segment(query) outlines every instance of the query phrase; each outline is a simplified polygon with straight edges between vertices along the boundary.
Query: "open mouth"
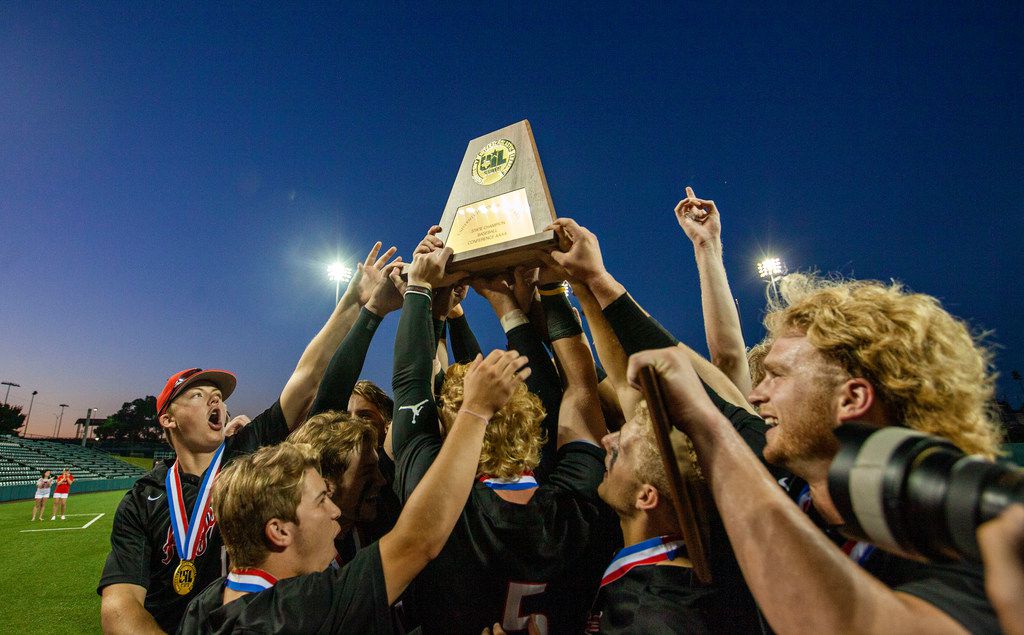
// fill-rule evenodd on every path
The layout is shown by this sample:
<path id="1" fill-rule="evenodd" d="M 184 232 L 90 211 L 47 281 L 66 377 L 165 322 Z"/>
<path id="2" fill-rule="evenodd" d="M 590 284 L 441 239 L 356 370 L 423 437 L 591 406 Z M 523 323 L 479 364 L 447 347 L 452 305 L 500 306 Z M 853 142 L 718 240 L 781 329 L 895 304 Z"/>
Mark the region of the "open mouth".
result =
<path id="1" fill-rule="evenodd" d="M 208 418 L 208 423 L 212 430 L 220 431 L 223 426 L 222 416 L 220 409 L 214 409 L 210 414 Z"/>

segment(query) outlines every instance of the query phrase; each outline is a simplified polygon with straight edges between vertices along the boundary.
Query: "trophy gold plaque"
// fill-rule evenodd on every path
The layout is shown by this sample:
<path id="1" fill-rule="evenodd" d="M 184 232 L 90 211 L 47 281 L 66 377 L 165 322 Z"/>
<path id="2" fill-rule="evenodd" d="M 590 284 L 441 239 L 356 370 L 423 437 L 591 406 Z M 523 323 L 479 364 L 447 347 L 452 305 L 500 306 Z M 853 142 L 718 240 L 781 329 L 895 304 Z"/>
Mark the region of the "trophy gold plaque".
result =
<path id="1" fill-rule="evenodd" d="M 556 217 L 530 124 L 524 120 L 473 140 L 469 144 L 439 224 L 443 231 L 437 236 L 455 252 L 447 268 L 452 271 L 468 271 L 474 273 L 492 273 L 520 264 L 540 263 L 540 252 L 549 251 L 558 245 L 558 239 L 554 232 L 544 230 Z"/>

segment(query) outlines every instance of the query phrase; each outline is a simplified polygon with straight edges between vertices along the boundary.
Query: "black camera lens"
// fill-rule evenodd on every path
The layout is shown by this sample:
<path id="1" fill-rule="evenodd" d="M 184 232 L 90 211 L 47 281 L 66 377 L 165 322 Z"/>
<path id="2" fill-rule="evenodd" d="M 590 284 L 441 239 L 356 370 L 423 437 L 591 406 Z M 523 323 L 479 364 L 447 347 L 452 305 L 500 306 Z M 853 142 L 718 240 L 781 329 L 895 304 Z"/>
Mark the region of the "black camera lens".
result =
<path id="1" fill-rule="evenodd" d="M 996 516 L 1011 503 L 1024 502 L 1024 471 L 966 455 L 947 440 L 900 427 L 878 427 L 861 423 L 847 423 L 835 429 L 841 447 L 829 470 L 829 491 L 834 503 L 846 522 L 842 532 L 853 538 L 868 541 L 888 551 L 935 560 L 955 559 L 959 557 L 980 561 L 975 532 L 978 525 Z"/>

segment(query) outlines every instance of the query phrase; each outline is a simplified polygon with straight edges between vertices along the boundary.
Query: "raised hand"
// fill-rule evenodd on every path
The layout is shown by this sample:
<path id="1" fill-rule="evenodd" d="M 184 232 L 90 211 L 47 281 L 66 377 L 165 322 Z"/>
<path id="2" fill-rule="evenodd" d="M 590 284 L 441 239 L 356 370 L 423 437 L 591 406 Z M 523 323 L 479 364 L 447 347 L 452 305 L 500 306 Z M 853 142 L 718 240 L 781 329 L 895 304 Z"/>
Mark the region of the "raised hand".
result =
<path id="1" fill-rule="evenodd" d="M 564 243 L 568 243 L 568 249 L 563 251 L 555 250 L 550 253 L 550 257 L 559 265 L 564 268 L 569 275 L 588 285 L 594 280 L 607 273 L 604 266 L 599 244 L 596 236 L 586 228 L 581 226 L 570 218 L 558 218 L 550 225 L 545 230 L 555 230 Z"/>
<path id="2" fill-rule="evenodd" d="M 251 422 L 250 418 L 245 415 L 238 415 L 230 420 L 226 425 L 223 432 L 225 437 L 230 437 L 239 432 L 243 428 Z"/>
<path id="3" fill-rule="evenodd" d="M 517 266 L 513 272 L 513 290 L 516 302 L 520 309 L 528 313 L 533 302 L 537 285 L 540 274 L 540 267 L 535 267 Z"/>
<path id="4" fill-rule="evenodd" d="M 373 246 L 362 263 L 358 263 L 356 271 L 345 294 L 355 293 L 359 306 L 365 306 L 369 300 L 375 288 L 385 276 L 383 268 L 392 263 L 388 262 L 398 250 L 393 246 L 378 257 L 382 244 L 379 240 Z M 402 259 L 398 257 L 394 262 L 398 262 Z"/>
<path id="5" fill-rule="evenodd" d="M 471 278 L 469 282 L 473 289 L 490 304 L 499 318 L 511 311 L 521 306 L 517 303 L 508 272 L 498 274 Z"/>
<path id="6" fill-rule="evenodd" d="M 467 282 L 462 282 L 451 287 L 451 292 L 449 304 L 449 309 L 445 317 L 450 318 L 458 317 L 464 314 L 461 304 L 466 297 L 468 293 L 469 286 Z"/>
<path id="7" fill-rule="evenodd" d="M 414 255 L 421 253 L 430 253 L 445 246 L 442 241 L 435 235 L 443 230 L 440 226 L 435 225 L 430 228 L 427 233 L 414 250 Z"/>
<path id="8" fill-rule="evenodd" d="M 494 350 L 485 359 L 479 354 L 471 364 L 464 379 L 464 395 L 462 407 L 471 413 L 488 419 L 508 402 L 517 386 L 531 374 L 531 370 L 527 365 L 529 360 L 514 350 L 506 351 Z"/>
<path id="9" fill-rule="evenodd" d="M 666 406 L 673 419 L 673 425 L 687 434 L 692 434 L 700 429 L 706 422 L 715 420 L 720 413 L 711 401 L 706 392 L 684 349 L 678 346 L 644 351 L 632 355 L 629 359 L 627 371 L 627 379 L 634 388 L 640 389 L 639 375 L 642 368 L 651 367 L 659 377 L 661 389 L 666 401 Z"/>
<path id="10" fill-rule="evenodd" d="M 403 301 L 403 295 L 406 285 L 398 275 L 401 286 L 396 285 L 392 272 L 400 273 L 403 266 L 402 259 L 399 255 L 392 263 L 385 266 L 377 283 L 373 289 L 370 298 L 364 307 L 369 311 L 382 318 L 391 312 L 401 308 Z"/>
<path id="11" fill-rule="evenodd" d="M 413 257 L 413 261 L 408 270 L 408 279 L 410 285 L 427 287 L 432 289 L 436 287 L 446 286 L 464 278 L 469 274 L 465 272 L 458 272 L 447 274 L 445 270 L 453 252 L 450 247 L 443 247 L 429 252 L 417 250 Z"/>
<path id="12" fill-rule="evenodd" d="M 696 197 L 691 187 L 686 186 L 686 197 L 675 206 L 675 215 L 682 229 L 695 247 L 716 246 L 721 245 L 721 225 L 720 216 L 714 201 L 701 199 Z"/>

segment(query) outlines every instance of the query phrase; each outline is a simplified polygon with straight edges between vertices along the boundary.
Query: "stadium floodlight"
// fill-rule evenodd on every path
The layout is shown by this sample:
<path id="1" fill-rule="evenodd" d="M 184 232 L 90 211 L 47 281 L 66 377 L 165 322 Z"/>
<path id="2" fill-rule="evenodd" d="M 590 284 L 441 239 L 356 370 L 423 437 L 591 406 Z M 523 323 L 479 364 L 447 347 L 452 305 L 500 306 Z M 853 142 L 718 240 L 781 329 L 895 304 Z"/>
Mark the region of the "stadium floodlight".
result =
<path id="1" fill-rule="evenodd" d="M 340 284 L 343 282 L 347 283 L 351 280 L 353 273 L 351 268 L 339 262 L 335 262 L 327 266 L 328 274 L 328 278 L 336 282 L 336 305 L 340 299 Z"/>
<path id="2" fill-rule="evenodd" d="M 757 270 L 760 278 L 767 281 L 768 285 L 766 291 L 774 292 L 775 297 L 778 298 L 778 292 L 777 281 L 786 275 L 787 268 L 784 262 L 778 257 L 768 257 L 757 263 Z"/>
<path id="3" fill-rule="evenodd" d="M 4 382 L 0 382 L 0 385 L 6 385 L 7 389 L 4 401 L 4 405 L 7 405 L 9 395 L 11 387 L 20 387 L 20 384 L 15 383 L 7 381 L 2 381 Z"/>
<path id="4" fill-rule="evenodd" d="M 786 267 L 779 257 L 769 257 L 757 263 L 757 269 L 759 277 L 768 280 L 785 275 L 786 271 Z"/>
<path id="5" fill-rule="evenodd" d="M 69 407 L 69 405 L 63 403 L 59 404 L 60 410 L 60 414 L 58 420 L 57 418 L 57 423 L 54 435 L 55 438 L 59 437 L 60 429 L 62 422 L 63 413 L 65 408 Z"/>

